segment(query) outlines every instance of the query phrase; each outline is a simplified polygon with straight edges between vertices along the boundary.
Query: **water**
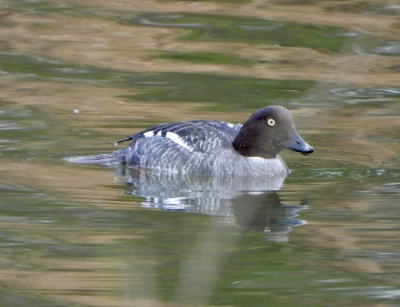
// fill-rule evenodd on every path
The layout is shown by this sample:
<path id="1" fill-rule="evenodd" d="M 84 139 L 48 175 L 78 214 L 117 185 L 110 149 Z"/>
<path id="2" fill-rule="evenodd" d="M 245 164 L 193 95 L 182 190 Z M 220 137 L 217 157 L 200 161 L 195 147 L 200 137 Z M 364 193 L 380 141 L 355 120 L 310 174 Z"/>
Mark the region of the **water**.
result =
<path id="1" fill-rule="evenodd" d="M 399 133 L 400 95 L 398 46 L 397 7 L 389 3 L 380 7 L 373 3 L 320 4 L 316 1 L 303 6 L 286 0 L 285 5 L 244 2 L 174 2 L 130 1 L 114 3 L 86 2 L 85 7 L 66 1 L 61 5 L 48 1 L 2 1 L 0 15 L 0 160 L 0 306 L 393 306 L 400 305 L 400 243 L 399 238 L 400 158 Z M 281 154 L 293 172 L 282 182 L 189 176 L 153 176 L 133 170 L 66 163 L 62 157 L 108 153 L 115 150 L 114 141 L 157 123 L 196 119 L 217 119 L 242 123 L 255 109 L 268 104 L 280 104 L 291 110 L 300 134 L 316 151 L 308 157 L 286 151 Z M 226 12 L 225 18 L 215 18 L 217 12 Z"/>

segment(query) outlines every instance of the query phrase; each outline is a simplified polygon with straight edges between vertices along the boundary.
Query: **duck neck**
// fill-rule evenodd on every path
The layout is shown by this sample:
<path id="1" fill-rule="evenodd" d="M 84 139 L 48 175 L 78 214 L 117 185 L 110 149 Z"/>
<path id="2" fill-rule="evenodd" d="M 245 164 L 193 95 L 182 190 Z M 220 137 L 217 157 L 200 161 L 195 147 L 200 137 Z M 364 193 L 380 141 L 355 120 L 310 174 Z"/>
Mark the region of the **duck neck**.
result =
<path id="1" fill-rule="evenodd" d="M 246 127 L 246 129 L 242 128 L 232 143 L 233 148 L 240 154 L 247 157 L 260 157 L 268 159 L 276 158 L 276 154 L 277 155 L 281 149 L 275 142 L 270 142 L 264 137 L 255 129 L 251 127 Z"/>

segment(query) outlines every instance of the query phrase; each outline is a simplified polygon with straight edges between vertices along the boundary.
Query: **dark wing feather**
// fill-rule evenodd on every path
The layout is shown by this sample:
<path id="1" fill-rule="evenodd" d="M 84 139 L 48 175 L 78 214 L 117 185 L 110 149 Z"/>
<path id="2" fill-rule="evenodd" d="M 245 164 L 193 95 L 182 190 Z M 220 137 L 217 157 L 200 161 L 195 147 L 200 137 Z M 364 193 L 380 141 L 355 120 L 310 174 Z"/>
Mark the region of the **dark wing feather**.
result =
<path id="1" fill-rule="evenodd" d="M 198 120 L 196 121 L 192 121 L 176 123 L 170 123 L 162 124 L 152 127 L 130 136 L 118 142 L 121 142 L 131 140 L 134 142 L 141 138 L 158 136 L 167 138 L 177 143 L 181 146 L 193 152 L 205 152 L 217 147 L 229 147 L 241 128 L 240 124 L 235 125 L 227 122 L 219 121 L 204 121 Z"/>

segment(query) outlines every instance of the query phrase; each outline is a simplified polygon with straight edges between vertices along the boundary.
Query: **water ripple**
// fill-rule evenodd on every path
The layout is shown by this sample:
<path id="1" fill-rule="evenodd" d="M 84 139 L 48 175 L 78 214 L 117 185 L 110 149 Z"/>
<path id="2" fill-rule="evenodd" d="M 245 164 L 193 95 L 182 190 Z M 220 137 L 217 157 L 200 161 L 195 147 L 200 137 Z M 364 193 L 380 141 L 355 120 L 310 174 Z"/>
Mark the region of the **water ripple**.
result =
<path id="1" fill-rule="evenodd" d="M 150 16 L 142 17 L 136 20 L 137 23 L 144 25 L 151 26 L 155 26 L 160 27 L 158 26 L 167 27 L 178 27 L 199 28 L 205 28 L 206 26 L 205 24 L 197 23 L 184 23 L 176 22 L 178 23 L 162 22 L 165 20 L 170 20 L 179 19 L 183 17 L 182 15 L 152 15 Z"/>
<path id="2" fill-rule="evenodd" d="M 400 42 L 394 41 L 396 42 L 388 42 L 386 45 L 375 48 L 375 53 L 387 55 L 400 55 Z"/>
<path id="3" fill-rule="evenodd" d="M 352 105 L 356 105 L 366 103 L 377 103 L 392 102 L 397 101 L 400 97 L 400 88 L 339 88 L 330 90 L 330 93 L 334 94 L 335 96 L 349 98 L 349 99 L 343 101 L 346 103 Z"/>

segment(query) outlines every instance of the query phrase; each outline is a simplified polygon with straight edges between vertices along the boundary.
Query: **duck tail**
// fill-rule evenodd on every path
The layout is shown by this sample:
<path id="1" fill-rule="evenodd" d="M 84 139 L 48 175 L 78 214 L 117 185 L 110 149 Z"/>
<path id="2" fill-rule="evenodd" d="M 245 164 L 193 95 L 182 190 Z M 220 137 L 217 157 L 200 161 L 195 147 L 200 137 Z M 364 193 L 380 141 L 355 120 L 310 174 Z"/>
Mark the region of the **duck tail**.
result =
<path id="1" fill-rule="evenodd" d="M 110 154 L 106 154 L 92 155 L 86 156 L 68 157 L 64 158 L 64 160 L 71 163 L 88 164 L 94 164 L 109 165 L 117 163 L 125 163 L 122 153 L 122 150 L 118 150 Z"/>

